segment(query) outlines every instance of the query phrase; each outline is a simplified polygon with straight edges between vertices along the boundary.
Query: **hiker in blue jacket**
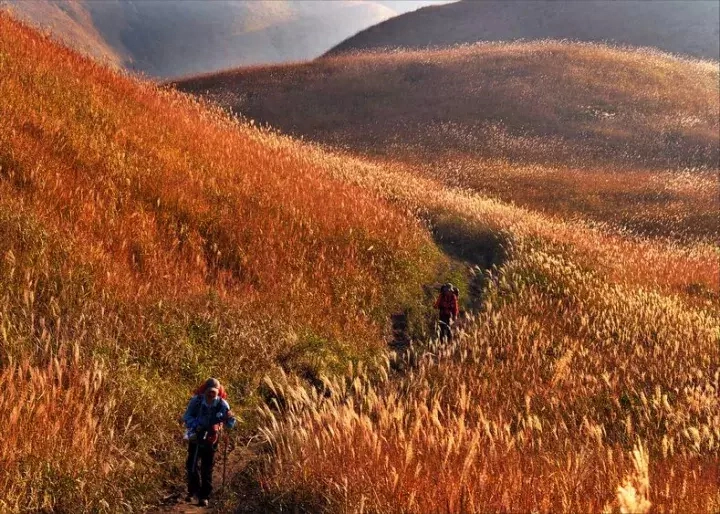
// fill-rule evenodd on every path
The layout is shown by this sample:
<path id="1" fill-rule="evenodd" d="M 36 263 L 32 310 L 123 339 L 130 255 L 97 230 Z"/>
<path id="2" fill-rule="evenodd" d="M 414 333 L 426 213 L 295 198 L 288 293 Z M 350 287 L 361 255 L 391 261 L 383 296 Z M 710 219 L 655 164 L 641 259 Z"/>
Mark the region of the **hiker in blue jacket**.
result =
<path id="1" fill-rule="evenodd" d="M 235 426 L 236 421 L 225 398 L 227 395 L 217 379 L 210 378 L 196 390 L 186 409 L 183 419 L 187 429 L 185 437 L 189 442 L 188 447 L 188 455 L 186 463 L 187 472 L 188 494 L 186 499 L 189 503 L 197 495 L 199 506 L 207 506 L 212 490 L 212 477 L 215 453 L 217 449 L 217 445 L 223 425 L 231 429 Z"/>

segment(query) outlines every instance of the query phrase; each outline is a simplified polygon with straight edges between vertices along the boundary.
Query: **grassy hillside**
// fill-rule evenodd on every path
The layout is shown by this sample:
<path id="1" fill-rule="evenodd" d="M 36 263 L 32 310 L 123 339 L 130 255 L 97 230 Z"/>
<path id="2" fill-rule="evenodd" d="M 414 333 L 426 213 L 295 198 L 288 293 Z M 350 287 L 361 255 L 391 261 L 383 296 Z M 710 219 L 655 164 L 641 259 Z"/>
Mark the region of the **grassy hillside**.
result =
<path id="1" fill-rule="evenodd" d="M 332 396 L 318 395 L 292 380 L 272 382 L 277 395 L 287 401 L 282 413 L 267 408 L 265 435 L 272 449 L 260 471 L 273 510 L 301 505 L 311 512 L 530 512 L 715 512 L 720 504 L 717 485 L 720 466 L 718 380 L 720 373 L 720 250 L 716 243 L 668 244 L 655 239 L 639 239 L 574 219 L 562 220 L 419 177 L 406 165 L 373 165 L 336 156 L 348 165 L 338 168 L 344 179 L 374 190 L 420 216 L 428 216 L 469 250 L 465 257 L 478 259 L 488 250 L 480 243 L 499 238 L 508 256 L 497 267 L 483 273 L 482 305 L 477 316 L 466 321 L 459 340 L 451 345 L 432 343 L 418 345 L 406 361 L 407 372 L 379 382 L 365 367 L 327 381 Z"/>
<path id="2" fill-rule="evenodd" d="M 328 55 L 382 49 L 442 47 L 479 42 L 548 39 L 566 39 L 588 42 L 611 42 L 625 45 L 653 47 L 667 52 L 717 60 L 720 56 L 720 7 L 717 2 L 706 0 L 695 0 L 689 3 L 681 0 L 656 0 L 651 2 L 640 0 L 584 0 L 580 2 L 572 0 L 485 0 L 481 2 L 467 0 L 448 5 L 430 7 L 394 18 L 369 28 L 349 38 L 331 50 Z"/>
<path id="3" fill-rule="evenodd" d="M 364 54 L 323 59 L 307 64 L 243 69 L 194 78 L 177 84 L 183 90 L 202 94 L 233 111 L 291 133 L 384 161 L 401 162 L 449 185 L 467 187 L 549 213 L 588 218 L 643 235 L 712 239 L 720 234 L 717 179 L 720 107 L 718 102 L 719 72 L 717 63 L 687 61 L 660 54 L 594 45 L 542 42 L 538 43 L 483 45 L 440 51 L 400 51 L 389 54 Z M 670 221 L 664 213 L 673 211 Z"/>
<path id="4" fill-rule="evenodd" d="M 471 263 L 487 264 L 487 253 L 502 251 L 504 258 L 488 270 L 475 269 L 482 291 L 478 314 L 463 322 L 461 336 L 452 344 L 420 343 L 392 369 L 357 368 L 326 380 L 331 396 L 315 394 L 293 379 L 272 381 L 275 394 L 285 400 L 282 412 L 266 408 L 264 435 L 272 450 L 258 470 L 271 509 L 302 507 L 311 512 L 714 512 L 718 509 L 720 332 L 720 277 L 718 237 L 718 69 L 715 63 L 683 61 L 666 55 L 598 46 L 545 42 L 524 44 L 482 45 L 450 50 L 364 54 L 324 59 L 305 65 L 247 69 L 185 81 L 179 87 L 206 95 L 233 111 L 343 150 L 325 163 L 344 162 L 338 177 L 373 191 L 429 222 L 445 249 Z"/>
<path id="5" fill-rule="evenodd" d="M 215 1 L 209 2 L 197 0 L 163 1 L 109 0 L 98 2 L 83 0 L 1 0 L 0 5 L 7 4 L 17 16 L 47 30 L 68 45 L 96 58 L 130 70 L 140 71 L 154 77 L 166 77 L 212 71 L 248 64 L 312 59 L 354 33 L 403 12 L 425 5 L 427 1 L 403 2 L 371 2 L 305 0 L 300 2 L 283 0 Z"/>
<path id="6" fill-rule="evenodd" d="M 422 284 L 435 281 L 448 264 L 419 223 L 372 193 L 334 179 L 323 152 L 238 123 L 179 94 L 118 75 L 66 50 L 0 13 L 0 227 L 0 418 L 6 421 L 0 454 L 0 511 L 41 510 L 59 512 L 141 510 L 164 492 L 162 485 L 167 478 L 182 479 L 182 446 L 176 421 L 192 388 L 209 374 L 228 384 L 233 404 L 252 406 L 262 376 L 283 371 L 312 378 L 360 359 L 371 361 L 382 354 L 384 328 L 395 309 L 422 309 Z"/>
<path id="7" fill-rule="evenodd" d="M 238 485 L 252 484 L 252 494 L 239 490 L 245 511 L 373 512 L 482 511 L 596 512 L 715 512 L 719 509 L 720 274 L 717 243 L 703 234 L 687 238 L 677 229 L 692 202 L 659 203 L 655 219 L 675 241 L 618 230 L 617 221 L 574 204 L 572 215 L 542 213 L 454 183 L 433 167 L 451 160 L 424 143 L 403 143 L 381 146 L 373 159 L 324 150 L 235 121 L 176 92 L 115 75 L 0 15 L 0 388 L 0 419 L 9 420 L 0 453 L 0 510 L 143 511 L 182 475 L 182 444 L 175 420 L 193 384 L 212 373 L 229 385 L 233 404 L 244 404 L 243 430 L 268 444 Z M 698 195 L 717 185 L 709 163 L 705 173 L 651 167 L 654 162 L 678 163 L 689 156 L 681 142 L 678 156 L 666 145 L 645 165 L 640 157 L 572 164 L 561 151 L 541 168 L 537 152 L 508 150 L 496 179 L 521 174 L 539 192 L 551 190 L 540 179 L 552 172 L 559 181 L 588 174 L 606 189 L 651 195 L 654 180 L 666 175 L 677 194 Z M 461 295 L 474 301 L 477 312 L 460 322 L 460 336 L 451 346 L 418 339 L 405 356 L 384 354 L 383 325 L 397 309 L 421 316 L 429 304 L 422 287 L 457 272 L 430 239 L 452 256 L 467 262 L 473 275 Z M 698 95 L 679 98 L 681 109 L 648 103 L 641 112 L 650 120 L 691 112 L 708 102 Z M 637 145 L 652 145 L 653 126 L 638 122 Z M 460 156 L 472 162 L 494 162 L 477 148 Z M 271 401 L 256 414 L 259 383 Z M 360 133 L 355 153 L 373 154 Z M 364 63 L 369 82 L 374 60 L 344 61 Z M 700 117 L 700 136 L 715 126 Z M 520 199 L 526 194 L 512 186 L 506 193 Z M 661 57 L 671 68 L 687 64 Z M 696 65 L 701 92 L 704 65 Z M 315 389 L 322 380 L 331 394 Z"/>
<path id="8" fill-rule="evenodd" d="M 508 256 L 496 267 L 483 273 L 482 305 L 477 316 L 469 319 L 455 344 L 419 344 L 404 364 L 409 372 L 378 381 L 374 372 L 357 368 L 326 382 L 332 396 L 318 395 L 292 380 L 273 382 L 277 395 L 286 400 L 287 408 L 280 413 L 267 408 L 264 435 L 273 449 L 260 471 L 273 510 L 301 505 L 311 512 L 549 512 L 715 512 L 720 504 L 717 485 L 720 466 L 718 378 L 720 374 L 720 250 L 716 243 L 671 244 L 619 234 L 605 226 L 551 217 L 420 177 L 406 165 L 374 165 L 339 157 L 348 165 L 340 169 L 344 179 L 376 191 L 418 215 L 432 218 L 434 225 L 468 248 L 465 259 L 481 259 L 493 237 L 500 241 Z M 673 212 L 668 209 L 664 221 L 671 223 Z"/>

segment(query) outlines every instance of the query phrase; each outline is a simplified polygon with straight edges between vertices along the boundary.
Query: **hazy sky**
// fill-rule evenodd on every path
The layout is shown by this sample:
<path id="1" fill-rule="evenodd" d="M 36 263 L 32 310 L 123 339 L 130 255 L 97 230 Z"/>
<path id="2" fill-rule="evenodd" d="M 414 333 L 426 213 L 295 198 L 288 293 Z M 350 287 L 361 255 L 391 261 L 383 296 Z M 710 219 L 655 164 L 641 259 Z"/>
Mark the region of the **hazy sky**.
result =
<path id="1" fill-rule="evenodd" d="M 376 3 L 380 3 L 390 8 L 399 13 L 414 10 L 428 5 L 448 3 L 457 0 L 380 0 Z"/>
<path id="2" fill-rule="evenodd" d="M 157 77 L 165 77 L 213 71 L 236 66 L 304 60 L 319 56 L 343 40 L 373 25 L 400 14 L 430 5 L 449 4 L 447 0 L 108 0 L 7 0 L 19 16 L 46 29 L 70 45 L 101 60 L 110 62 Z"/>

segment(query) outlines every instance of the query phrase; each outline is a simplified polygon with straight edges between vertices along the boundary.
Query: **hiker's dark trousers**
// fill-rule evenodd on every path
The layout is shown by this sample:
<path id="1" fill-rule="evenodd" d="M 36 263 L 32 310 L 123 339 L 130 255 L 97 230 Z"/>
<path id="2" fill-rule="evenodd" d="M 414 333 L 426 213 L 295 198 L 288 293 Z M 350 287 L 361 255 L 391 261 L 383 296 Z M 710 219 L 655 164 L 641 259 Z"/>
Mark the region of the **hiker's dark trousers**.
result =
<path id="1" fill-rule="evenodd" d="M 196 495 L 200 500 L 205 499 L 209 499 L 212 491 L 212 477 L 214 460 L 215 448 L 210 444 L 190 442 L 188 446 L 188 455 L 186 463 L 188 488 L 189 495 Z"/>
<path id="2" fill-rule="evenodd" d="M 444 339 L 449 342 L 452 340 L 452 332 L 450 322 L 451 324 L 452 315 L 449 313 L 440 312 L 439 316 L 440 322 L 440 339 L 442 340 Z"/>

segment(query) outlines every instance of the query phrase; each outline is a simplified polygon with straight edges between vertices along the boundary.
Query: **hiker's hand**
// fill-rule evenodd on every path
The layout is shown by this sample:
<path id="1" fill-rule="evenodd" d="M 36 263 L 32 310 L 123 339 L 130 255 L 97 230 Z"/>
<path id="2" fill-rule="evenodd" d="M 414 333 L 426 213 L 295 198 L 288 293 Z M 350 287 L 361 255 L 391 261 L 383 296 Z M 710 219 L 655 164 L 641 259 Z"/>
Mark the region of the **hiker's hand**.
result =
<path id="1" fill-rule="evenodd" d="M 234 417 L 230 417 L 226 422 L 226 426 L 230 429 L 231 429 L 235 428 L 236 424 L 236 418 Z"/>

